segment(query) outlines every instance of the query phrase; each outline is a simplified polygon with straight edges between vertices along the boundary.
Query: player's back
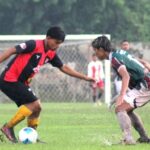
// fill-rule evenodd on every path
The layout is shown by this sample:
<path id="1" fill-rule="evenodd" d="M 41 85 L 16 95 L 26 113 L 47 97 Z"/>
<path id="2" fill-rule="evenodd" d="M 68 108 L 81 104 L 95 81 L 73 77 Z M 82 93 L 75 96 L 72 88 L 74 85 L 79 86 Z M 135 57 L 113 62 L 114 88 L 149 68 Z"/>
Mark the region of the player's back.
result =
<path id="1" fill-rule="evenodd" d="M 131 55 L 127 52 L 123 50 L 117 50 L 113 52 L 112 55 L 112 65 L 115 70 L 118 69 L 117 66 L 124 65 L 125 65 L 128 72 L 130 76 L 130 81 L 132 85 L 133 86 L 142 81 L 142 79 L 143 81 L 145 76 L 144 71 L 144 66 L 137 60 Z"/>

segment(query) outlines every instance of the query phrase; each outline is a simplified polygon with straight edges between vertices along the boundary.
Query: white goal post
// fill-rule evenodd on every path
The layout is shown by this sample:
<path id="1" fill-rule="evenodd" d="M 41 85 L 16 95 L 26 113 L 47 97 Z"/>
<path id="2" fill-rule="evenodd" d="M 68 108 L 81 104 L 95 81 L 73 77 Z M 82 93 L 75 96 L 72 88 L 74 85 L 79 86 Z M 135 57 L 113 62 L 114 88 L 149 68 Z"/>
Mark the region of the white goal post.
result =
<path id="1" fill-rule="evenodd" d="M 0 50 L 3 50 L 1 46 L 1 42 L 6 42 L 4 41 L 10 42 L 17 41 L 18 43 L 29 40 L 44 39 L 45 37 L 45 35 L 1 35 L 0 38 Z M 111 86 L 110 75 L 111 77 L 110 72 L 110 63 L 107 59 L 106 61 L 104 61 L 105 77 L 105 103 L 109 105 L 111 97 Z M 86 41 L 90 41 L 88 42 L 91 43 L 91 41 L 99 36 L 101 36 L 101 34 L 82 34 L 80 35 L 67 35 L 65 40 L 64 45 L 67 45 L 67 41 L 75 42 L 79 42 L 81 43 Z M 106 36 L 110 39 L 111 38 L 109 34 L 103 34 Z M 62 45 L 63 47 L 63 44 Z"/>

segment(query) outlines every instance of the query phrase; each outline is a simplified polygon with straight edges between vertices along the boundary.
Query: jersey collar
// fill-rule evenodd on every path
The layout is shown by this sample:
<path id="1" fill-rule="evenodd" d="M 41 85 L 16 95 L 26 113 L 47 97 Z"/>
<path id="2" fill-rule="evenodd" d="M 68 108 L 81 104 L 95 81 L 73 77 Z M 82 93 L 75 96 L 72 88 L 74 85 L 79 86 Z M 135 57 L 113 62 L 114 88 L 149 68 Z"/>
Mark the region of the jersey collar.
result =
<path id="1" fill-rule="evenodd" d="M 108 59 L 111 61 L 112 60 L 112 56 L 113 52 L 110 52 L 109 55 Z"/>

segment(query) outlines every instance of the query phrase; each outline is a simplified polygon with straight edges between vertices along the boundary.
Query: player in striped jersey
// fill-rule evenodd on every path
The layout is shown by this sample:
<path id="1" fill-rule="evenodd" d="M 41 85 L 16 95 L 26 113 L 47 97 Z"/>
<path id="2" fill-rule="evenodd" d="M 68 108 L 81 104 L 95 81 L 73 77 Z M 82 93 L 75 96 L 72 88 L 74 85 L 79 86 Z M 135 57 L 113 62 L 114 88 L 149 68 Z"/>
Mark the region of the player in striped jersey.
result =
<path id="1" fill-rule="evenodd" d="M 149 102 L 150 98 L 150 73 L 146 66 L 145 66 L 137 60 L 130 55 L 127 51 L 119 50 L 114 50 L 111 45 L 111 43 L 108 39 L 108 38 L 104 36 L 100 36 L 93 41 L 92 44 L 93 47 L 97 56 L 100 60 L 109 59 L 113 68 L 117 73 L 120 77 L 122 81 L 122 85 L 120 93 L 116 101 L 116 106 L 115 110 L 118 120 L 118 121 L 123 132 L 123 140 L 125 144 L 136 144 L 136 143 L 131 133 L 131 126 L 132 124 L 135 129 L 139 134 L 140 136 L 141 137 L 137 140 L 140 142 L 145 142 L 149 143 L 150 141 L 149 137 L 148 136 L 138 115 L 136 115 L 134 111 L 136 108 L 144 106 L 145 104 Z"/>
<path id="2" fill-rule="evenodd" d="M 96 105 L 96 103 L 99 105 L 102 103 L 99 101 L 101 97 L 104 92 L 104 76 L 103 65 L 101 61 L 97 60 L 97 58 L 95 52 L 92 56 L 92 60 L 89 62 L 88 67 L 88 76 L 93 78 L 97 81 L 96 82 L 91 84 L 92 92 L 93 101 Z M 98 89 L 98 93 L 97 91 Z"/>

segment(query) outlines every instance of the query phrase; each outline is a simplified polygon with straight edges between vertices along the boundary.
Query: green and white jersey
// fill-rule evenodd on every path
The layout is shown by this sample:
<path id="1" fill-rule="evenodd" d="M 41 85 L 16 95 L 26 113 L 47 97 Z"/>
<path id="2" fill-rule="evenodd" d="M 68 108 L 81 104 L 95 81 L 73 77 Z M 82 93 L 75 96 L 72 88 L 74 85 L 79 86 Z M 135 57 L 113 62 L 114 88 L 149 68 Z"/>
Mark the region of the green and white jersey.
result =
<path id="1" fill-rule="evenodd" d="M 133 88 L 137 86 L 139 83 L 143 81 L 145 76 L 144 73 L 144 67 L 139 61 L 132 57 L 132 55 L 130 55 L 127 51 L 121 50 L 117 50 L 115 51 L 110 53 L 109 58 L 111 62 L 111 64 L 114 69 L 114 70 L 118 72 L 118 70 L 120 67 L 120 66 L 124 65 L 126 68 L 130 76 L 130 80 L 129 87 Z"/>

